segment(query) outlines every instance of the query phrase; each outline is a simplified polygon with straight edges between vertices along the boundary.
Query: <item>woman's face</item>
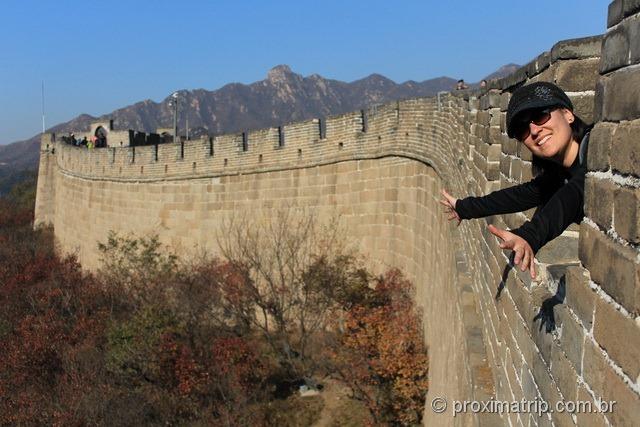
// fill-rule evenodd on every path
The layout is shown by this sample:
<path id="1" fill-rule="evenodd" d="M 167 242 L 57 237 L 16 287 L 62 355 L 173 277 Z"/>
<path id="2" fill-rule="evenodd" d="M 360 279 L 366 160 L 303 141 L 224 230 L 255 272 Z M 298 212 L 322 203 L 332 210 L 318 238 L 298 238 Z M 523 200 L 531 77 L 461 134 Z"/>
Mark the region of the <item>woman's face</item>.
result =
<path id="1" fill-rule="evenodd" d="M 572 133 L 571 124 L 575 119 L 573 113 L 569 110 L 565 108 L 551 110 L 549 120 L 542 124 L 538 125 L 533 121 L 529 121 L 528 126 L 528 135 L 521 141 L 535 156 L 556 161 L 562 163 L 566 152 L 571 144 L 572 138 Z"/>

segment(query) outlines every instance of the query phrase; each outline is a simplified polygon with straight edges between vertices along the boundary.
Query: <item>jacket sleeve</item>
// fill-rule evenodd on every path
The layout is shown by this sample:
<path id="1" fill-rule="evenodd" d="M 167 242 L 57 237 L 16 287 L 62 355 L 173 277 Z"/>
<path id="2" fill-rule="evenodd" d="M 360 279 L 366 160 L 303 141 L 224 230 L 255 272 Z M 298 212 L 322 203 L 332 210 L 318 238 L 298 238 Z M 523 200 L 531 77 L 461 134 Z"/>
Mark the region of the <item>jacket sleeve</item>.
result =
<path id="1" fill-rule="evenodd" d="M 479 197 L 468 197 L 457 201 L 455 208 L 461 219 L 481 218 L 486 216 L 519 212 L 541 205 L 545 202 L 544 195 L 549 194 L 554 191 L 552 179 L 546 172 L 531 181 L 518 185 L 493 192 L 485 196 Z"/>
<path id="2" fill-rule="evenodd" d="M 583 205 L 584 197 L 584 183 L 585 177 L 583 173 L 574 177 L 557 191 L 553 195 L 545 205 L 536 211 L 531 220 L 526 222 L 518 228 L 510 231 L 523 238 L 529 243 L 535 253 L 548 242 L 558 236 L 573 222 L 580 222 L 584 215 Z"/>

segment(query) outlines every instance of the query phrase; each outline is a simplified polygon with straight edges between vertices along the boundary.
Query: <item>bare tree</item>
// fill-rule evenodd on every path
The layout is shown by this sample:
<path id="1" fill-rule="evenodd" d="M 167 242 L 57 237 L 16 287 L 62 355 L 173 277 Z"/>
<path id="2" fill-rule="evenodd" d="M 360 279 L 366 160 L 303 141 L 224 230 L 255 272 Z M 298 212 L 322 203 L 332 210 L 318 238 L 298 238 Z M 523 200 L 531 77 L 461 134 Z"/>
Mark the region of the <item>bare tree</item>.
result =
<path id="1" fill-rule="evenodd" d="M 337 217 L 322 225 L 316 215 L 305 210 L 289 208 L 275 211 L 273 216 L 253 220 L 246 215 L 231 218 L 224 222 L 218 242 L 223 255 L 234 269 L 240 273 L 242 280 L 237 281 L 234 289 L 227 289 L 227 303 L 241 320 L 260 330 L 268 343 L 280 359 L 279 362 L 298 378 L 310 375 L 317 366 L 317 361 L 313 357 L 313 345 L 319 343 L 318 336 L 328 329 L 330 317 L 337 312 L 335 296 L 353 274 L 347 271 L 340 272 L 338 265 L 353 265 L 351 256 L 345 248 Z"/>

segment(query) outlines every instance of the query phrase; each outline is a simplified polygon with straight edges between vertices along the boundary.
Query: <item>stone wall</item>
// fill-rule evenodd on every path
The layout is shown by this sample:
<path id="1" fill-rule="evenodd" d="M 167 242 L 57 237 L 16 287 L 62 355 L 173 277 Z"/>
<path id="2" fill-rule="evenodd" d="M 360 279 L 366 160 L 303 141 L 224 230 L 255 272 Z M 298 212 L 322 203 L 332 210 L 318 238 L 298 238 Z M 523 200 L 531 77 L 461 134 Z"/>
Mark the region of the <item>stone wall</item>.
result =
<path id="1" fill-rule="evenodd" d="M 56 143 L 50 134 L 43 137 L 36 209 L 36 223 L 51 223 L 62 250 L 76 253 L 84 266 L 94 270 L 100 263 L 96 242 L 105 240 L 108 231 L 155 233 L 185 257 L 197 246 L 215 252 L 221 223 L 227 216 L 248 213 L 260 219 L 283 207 L 316 211 L 322 220 L 338 215 L 349 239 L 369 259 L 376 272 L 397 265 L 416 283 L 416 301 L 424 310 L 425 337 L 430 347 L 430 388 L 425 411 L 426 425 L 632 425 L 640 416 L 640 328 L 637 315 L 640 304 L 639 207 L 640 168 L 636 152 L 640 123 L 640 50 L 638 1 L 614 1 L 609 8 L 609 28 L 604 36 L 560 42 L 505 79 L 490 82 L 486 92 L 458 92 L 435 99 L 413 99 L 321 120 L 311 120 L 286 126 L 175 144 L 88 150 Z M 539 279 L 535 281 L 509 266 L 508 257 L 485 227 L 489 222 L 505 228 L 518 227 L 533 211 L 464 222 L 457 229 L 447 223 L 437 204 L 442 187 L 457 196 L 478 195 L 530 180 L 536 171 L 529 151 L 505 134 L 505 111 L 511 92 L 520 85 L 538 80 L 555 81 L 570 95 L 580 118 L 596 122 L 589 149 L 589 171 L 585 192 L 585 220 L 543 248 L 537 255 Z M 526 413 L 492 414 L 436 415 L 430 409 L 430 400 L 437 396 L 458 400 L 545 401 L 554 409 L 555 403 L 617 401 L 612 414 Z"/>

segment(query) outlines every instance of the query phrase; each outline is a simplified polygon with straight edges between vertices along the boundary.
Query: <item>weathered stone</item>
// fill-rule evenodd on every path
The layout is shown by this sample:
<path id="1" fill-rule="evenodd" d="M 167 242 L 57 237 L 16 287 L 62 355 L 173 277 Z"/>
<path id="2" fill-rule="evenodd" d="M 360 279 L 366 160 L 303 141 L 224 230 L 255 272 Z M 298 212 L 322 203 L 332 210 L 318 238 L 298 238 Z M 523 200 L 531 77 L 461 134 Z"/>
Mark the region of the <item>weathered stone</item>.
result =
<path id="1" fill-rule="evenodd" d="M 570 264 L 578 262 L 578 238 L 567 236 L 559 236 L 549 242 L 538 251 L 535 258 L 540 262 L 546 264 Z"/>
<path id="2" fill-rule="evenodd" d="M 563 395 L 565 400 L 575 401 L 577 393 L 577 375 L 566 356 L 557 344 L 552 347 L 551 366 L 551 372 L 558 387 Z"/>
<path id="3" fill-rule="evenodd" d="M 483 94 L 480 98 L 480 110 L 487 110 L 491 108 L 500 108 L 500 98 L 501 96 L 499 91 L 495 90 L 491 90 Z"/>
<path id="4" fill-rule="evenodd" d="M 522 162 L 519 158 L 513 157 L 511 159 L 510 178 L 516 181 L 516 182 L 520 182 L 521 176 L 521 172 Z"/>
<path id="5" fill-rule="evenodd" d="M 500 103 L 500 109 L 502 112 L 506 112 L 511 95 L 509 92 L 504 92 L 501 94 Z"/>
<path id="6" fill-rule="evenodd" d="M 604 389 L 604 373 L 606 369 L 611 369 L 597 344 L 590 340 L 586 340 L 584 346 L 583 368 L 582 371 L 585 382 L 599 395 L 601 395 Z"/>
<path id="7" fill-rule="evenodd" d="M 594 309 L 595 293 L 589 286 L 589 278 L 588 273 L 584 268 L 577 266 L 568 267 L 565 277 L 565 292 L 566 290 L 565 302 L 577 316 L 587 330 L 591 330 Z"/>
<path id="8" fill-rule="evenodd" d="M 559 310 L 559 313 L 562 318 L 562 333 L 560 341 L 560 345 L 577 374 L 581 374 L 582 364 L 582 357 L 584 345 L 584 330 L 580 324 L 574 320 L 574 318 L 568 314 L 569 310 L 565 305 L 563 310 Z"/>
<path id="9" fill-rule="evenodd" d="M 630 426 L 637 423 L 632 420 L 640 420 L 640 396 L 634 391 L 629 388 L 615 371 L 608 366 L 604 372 L 604 383 L 602 393 L 600 397 L 608 403 L 615 402 L 613 410 L 605 414 L 613 426 Z"/>
<path id="10" fill-rule="evenodd" d="M 484 126 L 489 126 L 490 124 L 491 118 L 491 114 L 487 111 L 478 111 L 477 114 L 477 119 L 478 123 Z"/>
<path id="11" fill-rule="evenodd" d="M 609 427 L 605 420 L 604 415 L 598 413 L 594 413 L 585 411 L 581 411 L 576 413 L 577 421 L 577 426 L 584 427 Z M 591 407 L 595 407 L 596 403 L 590 394 L 582 384 L 578 384 L 578 389 L 577 400 L 581 402 L 591 402 L 593 406 Z"/>
<path id="12" fill-rule="evenodd" d="M 594 104 L 593 119 L 595 123 L 603 122 L 604 99 L 605 83 L 606 78 L 601 76 L 596 83 L 594 99 Z"/>
<path id="13" fill-rule="evenodd" d="M 615 203 L 614 207 L 615 217 L 615 230 L 621 237 L 630 242 L 635 243 L 640 243 L 640 189 L 633 189 L 622 187 L 615 193 Z"/>
<path id="14" fill-rule="evenodd" d="M 610 28 L 614 26 L 620 22 L 623 18 L 623 6 L 624 0 L 614 0 L 609 4 L 608 9 L 607 23 L 607 27 Z"/>
<path id="15" fill-rule="evenodd" d="M 499 85 L 505 90 L 513 88 L 521 84 L 527 80 L 526 72 L 522 66 L 514 72 L 507 76 L 499 80 Z"/>
<path id="16" fill-rule="evenodd" d="M 627 17 L 631 15 L 640 11 L 640 0 L 624 0 L 623 3 L 623 16 Z"/>
<path id="17" fill-rule="evenodd" d="M 601 77 L 599 82 L 603 84 L 603 102 L 602 119 L 608 121 L 613 121 L 632 120 L 640 117 L 640 68 L 636 67 L 628 67 L 616 71 L 606 76 Z"/>
<path id="18" fill-rule="evenodd" d="M 565 91 L 570 92 L 577 92 L 594 89 L 599 76 L 598 69 L 600 62 L 600 58 L 587 58 L 589 59 L 561 61 L 555 71 L 555 83 Z"/>
<path id="19" fill-rule="evenodd" d="M 500 177 L 500 163 L 496 161 L 497 162 L 487 162 L 486 165 L 486 176 L 487 180 L 493 181 L 494 180 L 498 180 Z"/>
<path id="20" fill-rule="evenodd" d="M 596 303 L 594 325 L 594 337 L 599 344 L 622 369 L 626 374 L 632 378 L 637 378 L 640 373 L 640 326 L 637 325 L 634 320 L 624 315 L 613 307 L 610 303 L 606 302 L 601 298 L 597 298 Z"/>
<path id="21" fill-rule="evenodd" d="M 527 182 L 533 179 L 532 171 L 532 167 L 531 162 L 523 161 L 521 172 L 521 182 Z"/>
<path id="22" fill-rule="evenodd" d="M 580 258 L 584 266 L 590 270 L 592 280 L 597 283 L 619 303 L 632 313 L 638 314 L 638 289 L 640 289 L 640 265 L 637 261 L 637 256 L 633 249 L 619 245 L 597 230 L 583 222 L 580 229 L 580 242 L 579 246 Z"/>
<path id="23" fill-rule="evenodd" d="M 636 64 L 640 63 L 640 14 L 628 20 L 626 24 L 628 34 L 628 38 L 630 41 L 630 45 L 629 54 L 630 64 Z M 634 1 L 640 5 L 640 0 L 634 0 Z M 632 2 L 629 0 L 625 1 L 625 6 L 627 5 L 627 1 Z"/>
<path id="24" fill-rule="evenodd" d="M 614 124 L 605 122 L 600 122 L 595 125 L 590 134 L 587 161 L 588 170 L 597 170 L 604 171 L 608 169 L 610 164 L 609 157 L 614 131 L 618 127 Z"/>
<path id="25" fill-rule="evenodd" d="M 486 156 L 488 161 L 500 161 L 501 159 L 502 152 L 501 145 L 499 144 L 493 144 L 487 147 L 487 152 Z"/>
<path id="26" fill-rule="evenodd" d="M 529 151 L 523 143 L 517 142 L 517 147 L 516 145 L 517 150 L 517 154 L 522 160 L 527 161 L 532 161 L 533 159 L 532 153 Z"/>
<path id="27" fill-rule="evenodd" d="M 570 95 L 570 98 L 574 106 L 574 112 L 586 123 L 594 123 L 594 101 L 595 95 L 589 94 L 580 94 L 578 95 Z"/>
<path id="28" fill-rule="evenodd" d="M 510 172 L 511 158 L 503 154 L 501 154 L 500 161 L 500 171 L 502 175 L 506 177 L 509 176 Z"/>
<path id="29" fill-rule="evenodd" d="M 640 120 L 635 120 L 631 122 L 624 122 L 618 125 L 612 138 L 611 159 L 611 168 L 624 174 L 632 174 L 640 177 L 640 137 Z M 640 97 L 640 90 L 638 94 Z M 640 79 L 637 81 L 640 83 Z"/>
<path id="30" fill-rule="evenodd" d="M 622 24 L 608 31 L 605 35 L 603 41 L 602 57 L 600 64 L 600 72 L 603 74 L 629 64 L 629 42 L 628 33 Z"/>
<path id="31" fill-rule="evenodd" d="M 587 176 L 585 181 L 584 196 L 584 203 L 585 215 L 594 221 L 603 229 L 608 230 L 611 225 L 613 216 L 614 198 L 614 193 L 617 187 L 613 182 L 605 179 L 601 179 L 591 176 Z"/>
<path id="32" fill-rule="evenodd" d="M 501 141 L 501 145 L 503 153 L 510 155 L 516 155 L 517 151 L 517 147 L 518 141 L 514 139 L 508 137 L 508 136 L 504 134 L 501 136 L 502 140 Z"/>
<path id="33" fill-rule="evenodd" d="M 602 36 L 593 36 L 584 38 L 572 39 L 558 42 L 551 48 L 551 63 L 559 59 L 572 59 L 592 57 L 600 57 Z"/>

